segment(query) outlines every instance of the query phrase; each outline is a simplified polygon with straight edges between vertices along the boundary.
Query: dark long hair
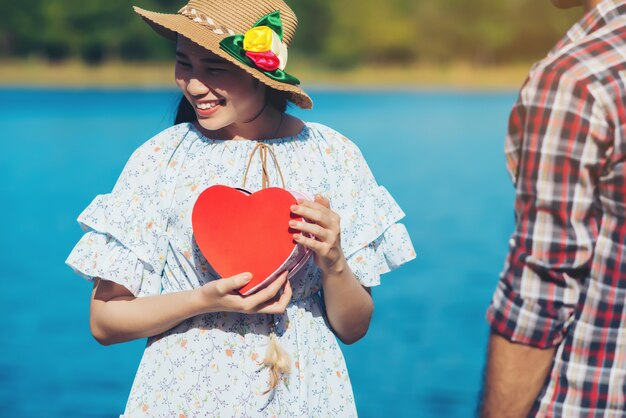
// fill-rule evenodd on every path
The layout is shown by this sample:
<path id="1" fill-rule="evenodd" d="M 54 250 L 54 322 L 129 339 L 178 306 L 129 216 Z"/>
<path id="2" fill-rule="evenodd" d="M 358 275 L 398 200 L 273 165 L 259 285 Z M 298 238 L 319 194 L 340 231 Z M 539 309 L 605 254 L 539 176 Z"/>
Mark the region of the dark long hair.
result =
<path id="1" fill-rule="evenodd" d="M 267 87 L 266 90 L 266 103 L 281 112 L 286 112 L 289 101 L 289 94 L 286 92 Z M 196 113 L 191 105 L 184 95 L 182 95 L 179 102 L 174 120 L 174 124 L 189 122 L 193 122 L 197 120 Z"/>

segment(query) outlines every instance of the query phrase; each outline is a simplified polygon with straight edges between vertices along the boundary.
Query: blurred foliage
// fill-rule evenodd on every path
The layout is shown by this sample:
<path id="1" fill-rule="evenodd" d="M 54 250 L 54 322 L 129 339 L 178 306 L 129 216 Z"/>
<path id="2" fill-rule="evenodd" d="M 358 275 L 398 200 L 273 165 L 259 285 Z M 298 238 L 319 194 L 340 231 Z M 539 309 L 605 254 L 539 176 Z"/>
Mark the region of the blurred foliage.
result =
<path id="1" fill-rule="evenodd" d="M 418 62 L 434 64 L 462 61 L 478 64 L 498 64 L 539 59 L 582 14 L 582 9 L 564 11 L 555 9 L 549 1 L 521 0 L 287 0 L 299 16 L 300 28 L 292 49 L 297 54 L 305 55 L 330 67 L 343 68 L 362 63 L 380 64 L 384 63 L 405 64 Z M 122 0 L 22 0 L 18 3 L 0 0 L 0 57 L 23 58 L 42 57 L 54 62 L 76 57 L 91 65 L 110 59 L 130 61 L 161 60 L 171 57 L 172 45 L 153 33 L 131 9 L 129 2 Z M 146 9 L 175 13 L 185 2 L 166 0 L 138 0 L 133 3 Z"/>

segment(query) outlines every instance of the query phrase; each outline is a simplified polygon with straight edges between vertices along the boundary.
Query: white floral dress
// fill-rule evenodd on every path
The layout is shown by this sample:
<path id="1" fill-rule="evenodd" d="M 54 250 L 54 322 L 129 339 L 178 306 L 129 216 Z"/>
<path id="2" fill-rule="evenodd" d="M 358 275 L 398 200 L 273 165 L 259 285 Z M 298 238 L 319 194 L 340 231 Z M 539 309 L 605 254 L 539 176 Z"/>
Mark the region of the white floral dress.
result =
<path id="1" fill-rule="evenodd" d="M 291 279 L 293 298 L 285 313 L 280 315 L 251 315 L 232 313 L 212 313 L 190 318 L 163 334 L 149 338 L 122 417 L 351 417 L 357 415 L 350 382 L 341 350 L 327 322 L 320 294 L 321 274 L 312 259 Z M 98 277 L 123 285 L 137 297 L 188 290 L 218 278 L 195 244 L 191 226 L 191 212 L 198 195 L 207 187 L 218 183 L 240 188 L 248 159 L 257 142 L 213 140 L 202 135 L 192 124 L 184 123 L 164 130 L 134 151 L 111 193 L 97 196 L 78 218 L 85 233 L 67 259 L 67 264 L 89 280 Z M 415 254 L 405 227 L 397 222 L 405 215 L 384 187 L 377 184 L 357 147 L 342 135 L 320 124 L 307 123 L 298 135 L 264 141 L 276 155 L 288 189 L 329 197 L 332 209 L 341 215 L 342 246 L 352 271 L 364 286 L 374 286 L 380 283 L 379 276 L 414 258 Z M 280 343 L 290 354 L 292 372 L 267 394 L 269 372 L 262 365 L 273 320 Z M 256 157 L 251 164 L 247 188 L 253 191 L 261 188 L 260 163 Z M 281 183 L 276 171 L 270 171 L 273 186 Z"/>

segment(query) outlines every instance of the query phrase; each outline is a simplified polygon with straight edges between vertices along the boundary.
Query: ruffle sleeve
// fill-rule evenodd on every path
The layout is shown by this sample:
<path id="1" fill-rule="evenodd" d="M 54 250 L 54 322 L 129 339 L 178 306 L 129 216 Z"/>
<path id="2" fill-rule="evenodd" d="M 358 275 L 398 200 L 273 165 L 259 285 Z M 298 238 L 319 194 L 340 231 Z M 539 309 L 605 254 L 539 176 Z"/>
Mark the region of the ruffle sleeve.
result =
<path id="1" fill-rule="evenodd" d="M 415 252 L 406 228 L 399 222 L 405 214 L 384 186 L 378 185 L 368 165 L 356 145 L 341 135 L 331 130 L 324 135 L 330 138 L 326 152 L 335 157 L 332 163 L 327 167 L 329 178 L 335 179 L 329 191 L 331 206 L 341 217 L 341 233 L 342 247 L 348 263 L 354 274 L 363 285 L 368 287 L 380 285 L 380 275 L 386 273 L 415 258 Z"/>
<path id="2" fill-rule="evenodd" d="M 404 217 L 404 213 L 386 189 L 382 186 L 377 186 L 368 193 L 363 200 L 356 201 L 354 214 L 348 216 L 348 221 L 343 221 L 342 236 L 347 260 L 352 271 L 362 284 L 369 287 L 379 285 L 381 275 L 397 268 L 415 257 L 415 252 L 405 226 L 397 222 Z"/>
<path id="3" fill-rule="evenodd" d="M 169 245 L 167 234 L 168 212 L 172 179 L 178 162 L 175 153 L 184 137 L 175 126 L 163 132 L 144 144 L 135 151 L 124 168 L 111 193 L 98 195 L 80 215 L 77 220 L 85 233 L 65 261 L 77 273 L 91 281 L 98 277 L 124 286 L 137 297 L 161 293 L 161 276 Z"/>
<path id="4" fill-rule="evenodd" d="M 150 263 L 140 258 L 132 251 L 110 235 L 94 231 L 89 231 L 83 235 L 69 256 L 66 262 L 76 273 L 90 281 L 99 278 L 111 281 L 124 286 L 134 295 L 138 297 L 159 294 L 161 289 L 161 276 Z"/>

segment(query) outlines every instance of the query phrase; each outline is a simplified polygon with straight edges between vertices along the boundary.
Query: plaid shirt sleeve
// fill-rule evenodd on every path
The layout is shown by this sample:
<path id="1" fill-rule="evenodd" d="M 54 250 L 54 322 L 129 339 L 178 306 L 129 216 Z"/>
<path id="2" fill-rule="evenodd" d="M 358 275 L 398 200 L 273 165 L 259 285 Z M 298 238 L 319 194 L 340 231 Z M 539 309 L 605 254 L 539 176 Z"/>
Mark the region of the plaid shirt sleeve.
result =
<path id="1" fill-rule="evenodd" d="M 509 243 L 509 252 L 496 290 L 487 312 L 487 319 L 493 331 L 512 341 L 541 348 L 555 346 L 564 338 L 579 300 L 581 282 L 589 273 L 599 224 L 594 209 L 598 178 L 603 164 L 603 154 L 607 125 L 602 108 L 594 98 L 585 82 L 575 80 L 560 68 L 533 72 L 522 90 L 511 114 L 506 145 L 507 165 L 516 187 L 515 212 L 516 227 Z"/>

